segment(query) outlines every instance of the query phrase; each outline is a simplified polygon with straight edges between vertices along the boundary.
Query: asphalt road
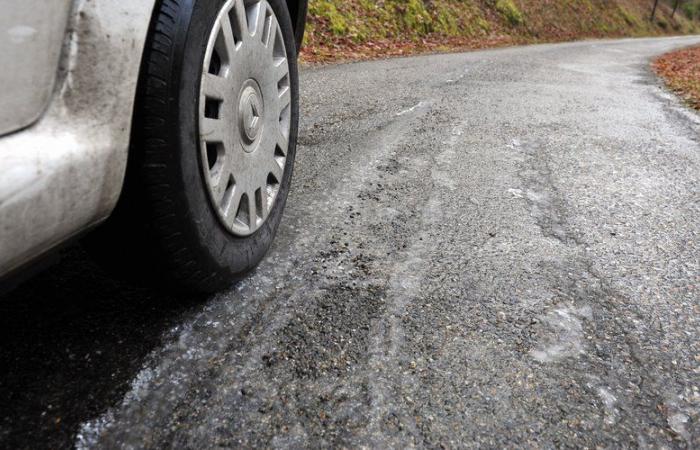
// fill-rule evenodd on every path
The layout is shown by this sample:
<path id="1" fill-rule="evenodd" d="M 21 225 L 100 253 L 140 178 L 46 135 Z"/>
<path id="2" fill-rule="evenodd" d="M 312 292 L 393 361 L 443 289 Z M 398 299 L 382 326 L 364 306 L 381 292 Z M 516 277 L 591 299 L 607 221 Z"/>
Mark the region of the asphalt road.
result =
<path id="1" fill-rule="evenodd" d="M 131 448 L 294 447 L 586 447 L 699 448 L 700 436 L 700 117 L 683 107 L 648 70 L 651 56 L 700 41 L 700 37 L 572 43 L 410 58 L 307 69 L 302 72 L 302 124 L 295 178 L 286 215 L 272 252 L 253 275 L 227 292 L 209 299 L 176 299 L 171 295 L 133 287 L 107 277 L 75 248 L 58 264 L 0 301 L 0 446 L 8 448 L 77 447 Z"/>

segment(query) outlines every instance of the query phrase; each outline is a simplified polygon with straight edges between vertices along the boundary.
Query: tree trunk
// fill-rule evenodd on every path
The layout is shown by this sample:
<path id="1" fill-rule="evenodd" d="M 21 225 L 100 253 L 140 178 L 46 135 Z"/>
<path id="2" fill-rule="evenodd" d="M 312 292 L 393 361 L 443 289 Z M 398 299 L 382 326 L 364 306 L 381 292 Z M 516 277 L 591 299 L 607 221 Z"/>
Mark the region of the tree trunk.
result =
<path id="1" fill-rule="evenodd" d="M 681 1 L 682 0 L 676 0 L 674 6 L 671 17 L 672 18 L 674 17 L 679 5 Z"/>
<path id="2" fill-rule="evenodd" d="M 655 14 L 658 6 L 659 0 L 655 0 L 650 20 L 653 22 L 655 18 Z"/>

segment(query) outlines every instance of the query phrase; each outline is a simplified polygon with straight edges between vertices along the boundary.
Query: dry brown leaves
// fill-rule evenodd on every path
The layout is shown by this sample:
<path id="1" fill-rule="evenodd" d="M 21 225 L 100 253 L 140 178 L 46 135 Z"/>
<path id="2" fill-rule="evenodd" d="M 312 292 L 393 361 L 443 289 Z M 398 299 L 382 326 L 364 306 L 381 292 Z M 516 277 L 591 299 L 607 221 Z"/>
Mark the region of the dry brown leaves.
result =
<path id="1" fill-rule="evenodd" d="M 694 47 L 666 54 L 654 61 L 653 66 L 656 72 L 666 80 L 667 84 L 693 107 L 700 110 L 700 47 Z"/>
<path id="2" fill-rule="evenodd" d="M 473 39 L 458 37 L 445 37 L 413 41 L 387 40 L 366 42 L 358 44 L 349 40 L 345 41 L 341 40 L 331 44 L 321 44 L 305 47 L 301 54 L 302 61 L 309 64 L 320 64 L 334 62 L 339 62 L 376 59 L 417 54 L 442 53 L 485 48 L 499 47 L 526 43 L 530 41 L 516 39 L 511 36 L 493 36 L 488 38 Z"/>

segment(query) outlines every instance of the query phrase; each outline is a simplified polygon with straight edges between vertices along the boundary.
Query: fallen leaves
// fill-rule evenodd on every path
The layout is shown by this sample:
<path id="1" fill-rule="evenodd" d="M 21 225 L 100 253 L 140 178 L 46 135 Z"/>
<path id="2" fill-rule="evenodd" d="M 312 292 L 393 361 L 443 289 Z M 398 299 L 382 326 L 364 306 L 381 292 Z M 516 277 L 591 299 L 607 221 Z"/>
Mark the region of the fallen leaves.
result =
<path id="1" fill-rule="evenodd" d="M 670 88 L 679 95 L 691 106 L 700 110 L 700 47 L 695 47 L 669 53 L 657 59 L 653 64 L 653 68 L 658 74 L 664 78 Z"/>
<path id="2" fill-rule="evenodd" d="M 452 52 L 485 48 L 500 47 L 520 44 L 531 43 L 533 40 L 517 39 L 511 36 L 494 36 L 486 38 L 446 37 L 436 38 L 427 38 L 419 40 L 396 40 L 388 39 L 356 43 L 350 40 L 316 45 L 303 48 L 301 56 L 303 61 L 310 64 L 348 61 L 367 60 L 416 54 L 439 53 Z"/>

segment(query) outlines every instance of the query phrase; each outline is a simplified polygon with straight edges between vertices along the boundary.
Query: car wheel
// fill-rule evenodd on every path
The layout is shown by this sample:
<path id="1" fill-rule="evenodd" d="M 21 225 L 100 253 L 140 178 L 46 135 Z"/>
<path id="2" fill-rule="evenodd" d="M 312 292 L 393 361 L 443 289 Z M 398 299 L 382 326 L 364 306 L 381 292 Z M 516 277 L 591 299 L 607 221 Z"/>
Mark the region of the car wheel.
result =
<path id="1" fill-rule="evenodd" d="M 143 60 L 135 109 L 131 146 L 124 190 L 113 216 L 91 239 L 100 259 L 129 272 L 137 272 L 192 291 L 213 292 L 229 286 L 256 266 L 270 247 L 281 219 L 292 175 L 298 124 L 298 88 L 295 41 L 288 10 L 283 0 L 174 1 L 162 0 L 155 11 Z"/>

